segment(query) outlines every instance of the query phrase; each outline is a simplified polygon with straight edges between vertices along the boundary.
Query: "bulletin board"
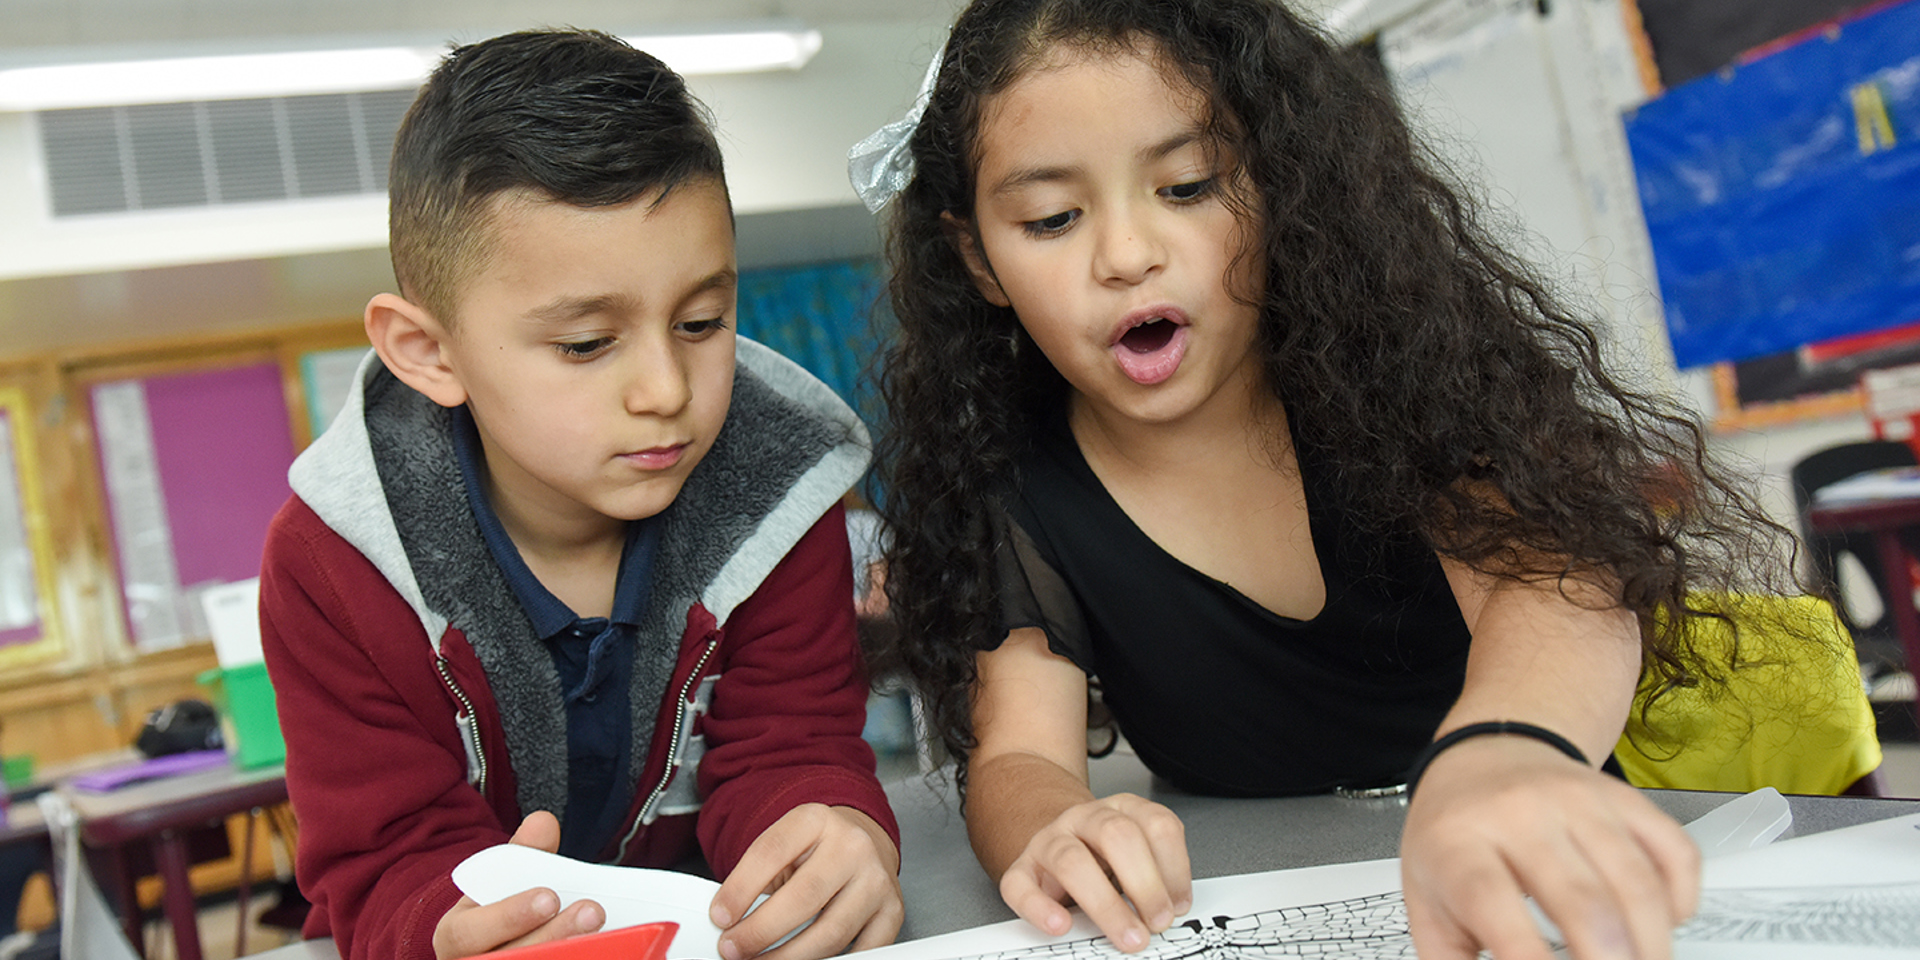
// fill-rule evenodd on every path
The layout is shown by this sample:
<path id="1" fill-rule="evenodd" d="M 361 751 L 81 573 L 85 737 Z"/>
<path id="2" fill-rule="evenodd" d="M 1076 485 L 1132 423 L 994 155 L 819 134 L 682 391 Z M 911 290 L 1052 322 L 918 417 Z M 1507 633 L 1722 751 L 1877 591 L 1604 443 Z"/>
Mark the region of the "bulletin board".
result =
<path id="1" fill-rule="evenodd" d="M 286 478 L 295 450 L 280 362 L 270 355 L 226 366 L 170 371 L 140 376 L 100 376 L 86 384 L 85 397 L 93 429 L 113 566 L 120 584 L 129 639 L 141 653 L 173 648 L 208 636 L 198 595 L 207 588 L 257 576 L 268 524 L 290 493 Z"/>
<path id="2" fill-rule="evenodd" d="M 1744 359 L 1920 321 L 1920 274 L 1910 252 L 1920 244 L 1920 52 L 1912 41 L 1920 32 L 1920 2 L 1907 0 L 1815 34 L 1726 73 L 1707 76 L 1674 88 L 1630 114 L 1626 127 L 1677 364 L 1683 367 Z"/>

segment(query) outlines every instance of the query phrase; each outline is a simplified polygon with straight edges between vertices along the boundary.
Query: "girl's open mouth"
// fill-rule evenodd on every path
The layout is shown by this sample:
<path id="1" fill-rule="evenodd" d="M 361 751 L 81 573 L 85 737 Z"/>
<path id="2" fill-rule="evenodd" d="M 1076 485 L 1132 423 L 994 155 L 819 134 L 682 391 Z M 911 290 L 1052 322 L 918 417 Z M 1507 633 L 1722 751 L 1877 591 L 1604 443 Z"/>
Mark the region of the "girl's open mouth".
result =
<path id="1" fill-rule="evenodd" d="M 1187 325 L 1183 317 L 1175 315 L 1150 315 L 1132 321 L 1113 343 L 1111 350 L 1123 373 L 1130 379 L 1143 385 L 1157 384 L 1172 376 L 1184 356 L 1187 339 Z"/>

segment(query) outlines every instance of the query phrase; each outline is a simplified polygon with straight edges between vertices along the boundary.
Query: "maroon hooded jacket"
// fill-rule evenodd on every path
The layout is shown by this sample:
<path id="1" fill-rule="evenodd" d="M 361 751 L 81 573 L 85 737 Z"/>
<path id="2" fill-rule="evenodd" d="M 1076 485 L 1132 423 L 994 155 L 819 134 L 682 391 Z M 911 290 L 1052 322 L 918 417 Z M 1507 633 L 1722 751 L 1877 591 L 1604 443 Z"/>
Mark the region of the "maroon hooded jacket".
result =
<path id="1" fill-rule="evenodd" d="M 333 937 L 346 958 L 431 958 L 434 926 L 459 897 L 449 872 L 470 853 L 505 841 L 529 811 L 566 809 L 566 724 L 552 661 L 486 549 L 464 497 L 445 411 L 397 381 L 371 356 L 340 419 L 294 464 L 292 497 L 270 529 L 262 575 L 263 642 L 287 746 L 288 788 L 300 828 L 295 876 L 314 905 L 305 933 Z M 654 562 L 653 593 L 637 641 L 632 696 L 638 779 L 627 826 L 602 853 L 602 861 L 664 868 L 702 852 L 717 876 L 725 877 L 760 832 L 794 807 L 809 802 L 858 808 L 899 838 L 862 731 L 867 687 L 855 640 L 849 548 L 839 498 L 866 466 L 867 433 L 843 403 L 793 363 L 741 337 L 732 408 L 716 443 L 667 512 Z"/>

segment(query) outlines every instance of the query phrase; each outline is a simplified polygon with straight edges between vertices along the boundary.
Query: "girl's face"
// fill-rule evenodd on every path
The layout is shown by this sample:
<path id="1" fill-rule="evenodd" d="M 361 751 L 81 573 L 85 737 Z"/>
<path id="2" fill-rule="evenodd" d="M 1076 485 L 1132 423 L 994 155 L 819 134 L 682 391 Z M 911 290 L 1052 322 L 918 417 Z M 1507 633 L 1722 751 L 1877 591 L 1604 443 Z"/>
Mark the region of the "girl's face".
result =
<path id="1" fill-rule="evenodd" d="M 1012 308 L 1036 343 L 1076 392 L 1075 413 L 1140 424 L 1175 425 L 1201 414 L 1244 415 L 1259 385 L 1259 362 L 1253 350 L 1259 310 L 1248 303 L 1262 287 L 1258 256 L 1239 257 L 1250 235 L 1224 199 L 1234 177 L 1231 159 L 1209 150 L 1204 138 L 1205 109 L 1200 93 L 1141 50 L 1106 53 L 1063 47 L 986 104 L 980 132 L 975 208 L 979 247 L 963 241 L 977 286 L 989 301 Z"/>

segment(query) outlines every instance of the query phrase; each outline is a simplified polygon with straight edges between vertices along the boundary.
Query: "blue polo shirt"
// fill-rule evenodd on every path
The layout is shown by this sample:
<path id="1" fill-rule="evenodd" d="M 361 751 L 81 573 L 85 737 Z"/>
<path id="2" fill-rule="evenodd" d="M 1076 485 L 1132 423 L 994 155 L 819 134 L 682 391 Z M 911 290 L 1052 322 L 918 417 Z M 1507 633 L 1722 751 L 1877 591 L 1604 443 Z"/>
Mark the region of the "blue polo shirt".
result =
<path id="1" fill-rule="evenodd" d="M 539 636 L 546 643 L 558 673 L 566 716 L 569 788 L 559 853 L 591 862 L 620 829 L 634 799 L 630 683 L 637 629 L 650 593 L 650 573 L 660 532 L 657 517 L 631 522 L 619 564 L 611 617 L 579 617 L 533 575 L 485 495 L 482 479 L 485 466 L 482 445 L 470 413 L 464 406 L 454 409 L 454 448 L 469 502 L 485 543 Z"/>

